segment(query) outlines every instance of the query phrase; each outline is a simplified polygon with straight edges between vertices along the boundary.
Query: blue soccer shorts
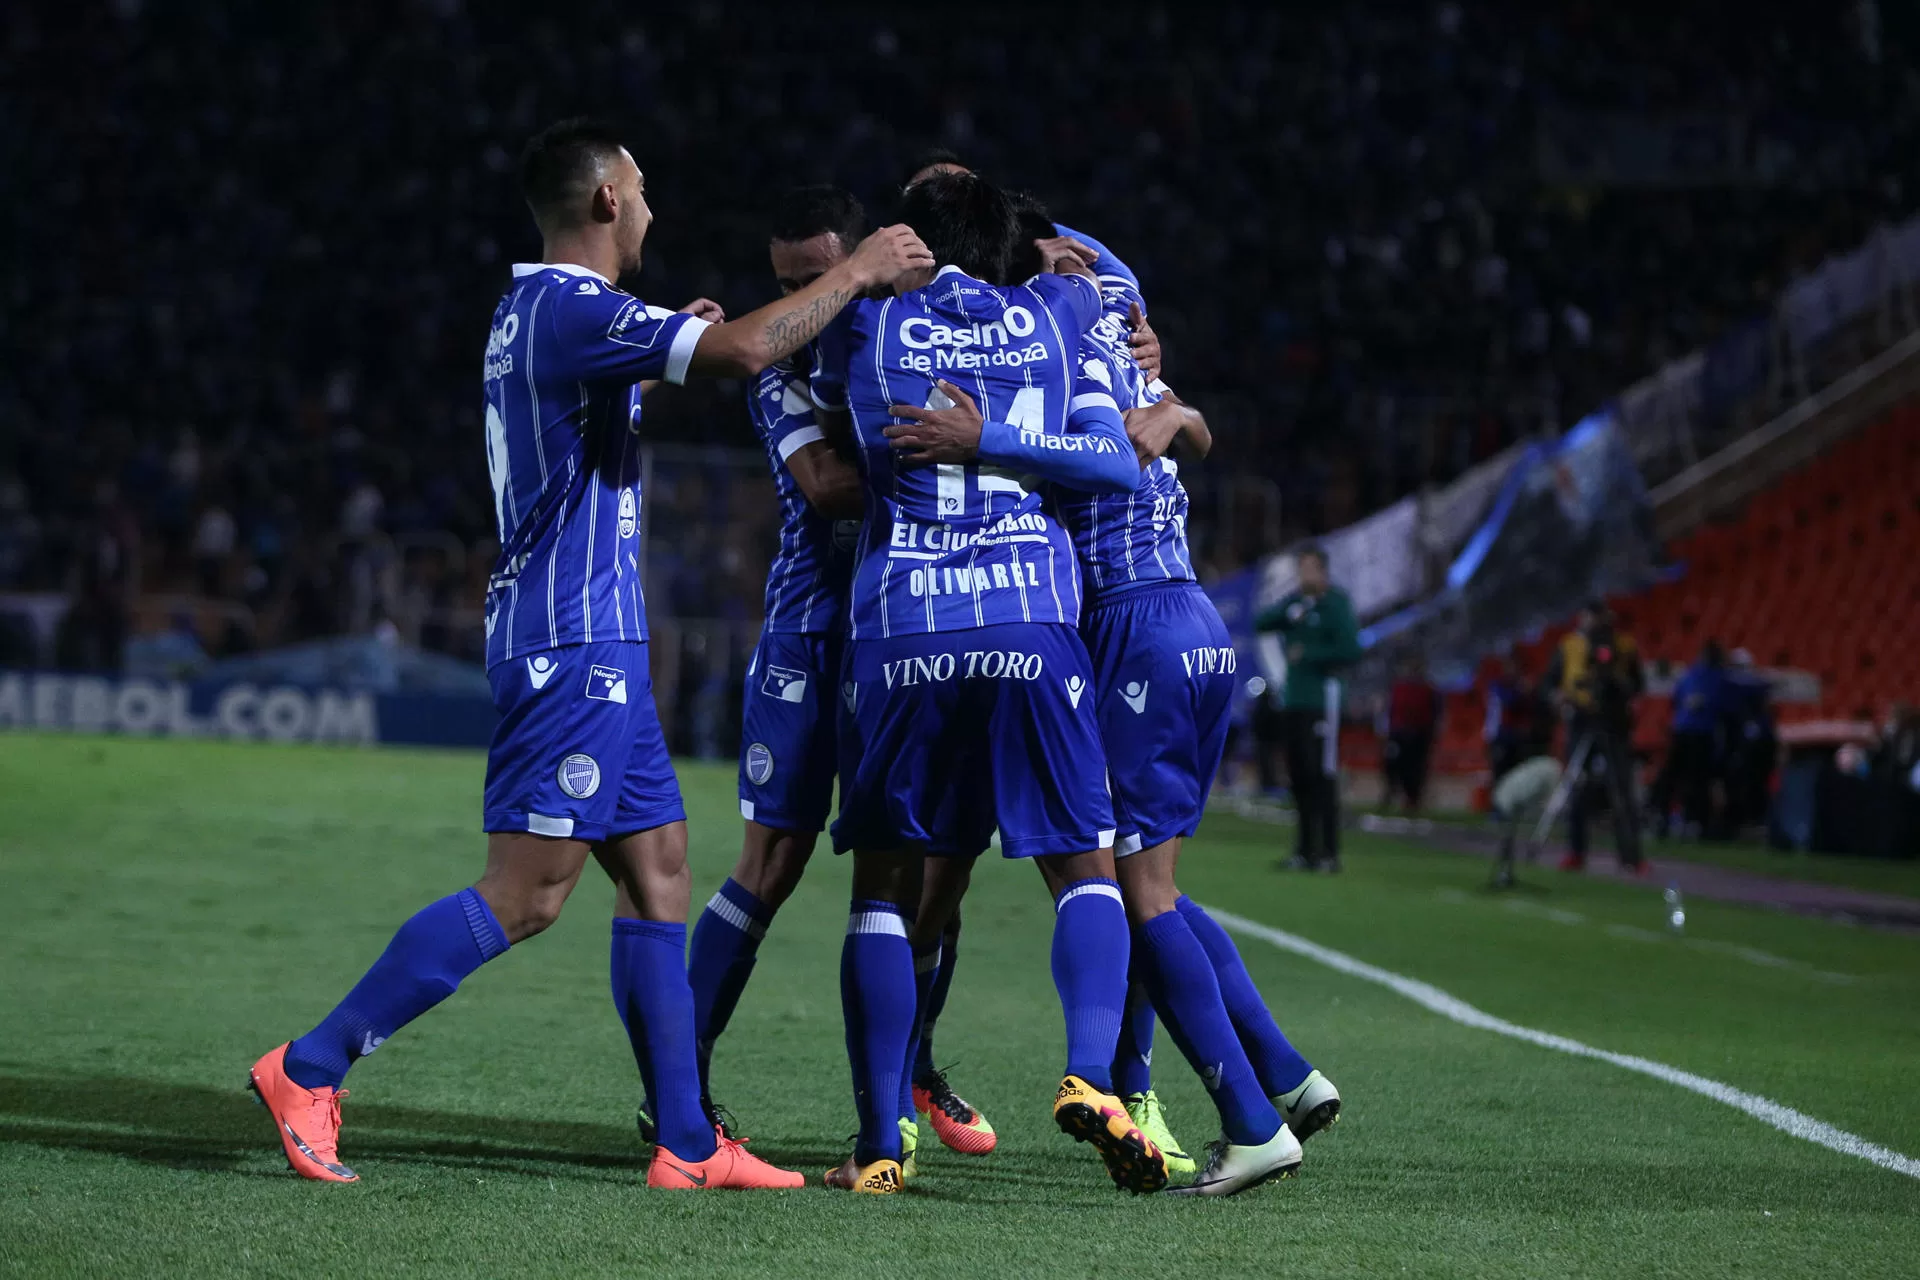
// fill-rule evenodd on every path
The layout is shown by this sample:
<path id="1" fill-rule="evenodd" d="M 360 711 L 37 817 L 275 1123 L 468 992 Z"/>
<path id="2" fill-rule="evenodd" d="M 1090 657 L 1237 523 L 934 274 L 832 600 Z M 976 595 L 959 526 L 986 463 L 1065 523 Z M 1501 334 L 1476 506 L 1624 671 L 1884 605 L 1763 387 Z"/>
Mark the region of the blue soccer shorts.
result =
<path id="1" fill-rule="evenodd" d="M 1094 709 L 1092 672 L 1084 646 L 1072 626 L 1012 623 L 952 632 L 849 642 L 841 677 L 839 714 L 841 809 L 832 831 L 836 851 L 916 849 L 936 855 L 973 856 L 986 850 L 997 825 L 1004 855 L 1022 857 L 1084 852 L 1112 845 L 1114 823 Z"/>
<path id="2" fill-rule="evenodd" d="M 738 791 L 742 818 L 782 831 L 815 832 L 825 830 L 830 812 L 837 764 L 835 709 L 839 679 L 840 631 L 824 634 L 762 634 L 745 678 Z"/>
<path id="3" fill-rule="evenodd" d="M 519 832 L 596 842 L 685 819 L 685 810 L 652 697 L 648 645 L 642 641 L 579 644 L 525 655 L 494 665 L 488 674 L 500 719 L 489 751 L 483 817 L 486 832 Z"/>
<path id="4" fill-rule="evenodd" d="M 1133 589 L 1089 610 L 1081 626 L 1095 670 L 1097 713 L 1106 755 L 1120 837 L 1115 850 L 1119 857 L 1196 831 L 1223 754 L 1237 675 L 1233 645 L 1214 605 L 1197 583 L 1173 583 Z"/>

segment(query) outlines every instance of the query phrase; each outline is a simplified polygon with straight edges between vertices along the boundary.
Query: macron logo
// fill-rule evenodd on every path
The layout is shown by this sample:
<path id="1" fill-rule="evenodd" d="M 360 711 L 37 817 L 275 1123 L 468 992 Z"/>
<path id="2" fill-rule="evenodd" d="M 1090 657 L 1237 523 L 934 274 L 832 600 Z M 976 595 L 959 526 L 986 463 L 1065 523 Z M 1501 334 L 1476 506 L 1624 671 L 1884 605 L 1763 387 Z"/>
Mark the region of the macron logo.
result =
<path id="1" fill-rule="evenodd" d="M 558 668 L 558 663 L 546 654 L 527 659 L 526 665 L 529 680 L 535 691 L 544 689 Z"/>
<path id="2" fill-rule="evenodd" d="M 600 291 L 597 285 L 591 281 L 582 281 L 576 291 L 577 295 L 598 295 Z"/>
<path id="3" fill-rule="evenodd" d="M 1145 705 L 1148 686 L 1148 682 L 1130 682 L 1121 691 L 1122 700 L 1137 714 L 1143 714 Z"/>
<path id="4" fill-rule="evenodd" d="M 1065 685 L 1072 707 L 1077 710 L 1080 699 L 1085 688 L 1085 682 L 1076 674 L 1065 681 Z"/>

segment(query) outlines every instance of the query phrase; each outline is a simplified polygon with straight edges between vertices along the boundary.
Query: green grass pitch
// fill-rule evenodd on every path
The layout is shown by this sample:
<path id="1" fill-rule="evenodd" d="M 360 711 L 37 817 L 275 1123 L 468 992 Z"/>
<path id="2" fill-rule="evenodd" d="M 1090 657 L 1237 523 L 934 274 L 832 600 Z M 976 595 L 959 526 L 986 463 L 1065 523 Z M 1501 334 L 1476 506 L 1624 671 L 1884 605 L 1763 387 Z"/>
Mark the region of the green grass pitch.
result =
<path id="1" fill-rule="evenodd" d="M 815 1186 L 788 1194 L 649 1194 L 632 1121 L 638 1083 L 606 991 L 608 890 L 587 880 L 555 930 L 494 963 L 353 1073 L 342 1151 L 364 1179 L 350 1188 L 302 1183 L 287 1172 L 268 1122 L 240 1088 L 253 1057 L 314 1022 L 364 969 L 406 913 L 472 880 L 480 866 L 478 754 L 305 749 L 11 736 L 0 749 L 0 1274 L 57 1275 L 1161 1276 L 1912 1275 L 1920 1270 L 1920 1182 L 1786 1135 L 1721 1104 L 1646 1077 L 1454 1024 L 1385 989 L 1245 938 L 1247 961 L 1290 1036 L 1338 1082 L 1349 1103 L 1341 1125 L 1309 1144 L 1303 1177 L 1227 1201 L 1133 1200 L 1114 1193 L 1093 1156 L 1050 1128 L 1063 1033 L 1047 966 L 1050 908 L 1032 869 L 996 861 L 978 873 L 939 1056 L 1003 1136 L 993 1157 L 969 1160 L 923 1142 L 923 1174 L 903 1197 L 875 1202 L 817 1188 L 853 1128 L 837 988 L 846 868 L 824 852 L 767 939 L 758 971 L 717 1059 L 716 1089 L 769 1158 L 807 1171 Z M 1695 901 L 1684 940 L 1662 936 L 1658 888 L 1536 873 L 1537 888 L 1503 900 L 1484 893 L 1485 863 L 1379 839 L 1353 838 L 1344 877 L 1299 878 L 1271 870 L 1287 833 L 1216 815 L 1192 844 L 1182 878 L 1192 896 L 1436 986 L 1507 1020 L 1713 1077 L 1912 1155 L 1920 1143 L 1920 939 Z M 685 766 L 698 905 L 726 873 L 739 843 L 731 769 Z M 1177 1134 L 1197 1149 L 1214 1128 L 1205 1095 L 1163 1034 L 1159 1078 Z"/>

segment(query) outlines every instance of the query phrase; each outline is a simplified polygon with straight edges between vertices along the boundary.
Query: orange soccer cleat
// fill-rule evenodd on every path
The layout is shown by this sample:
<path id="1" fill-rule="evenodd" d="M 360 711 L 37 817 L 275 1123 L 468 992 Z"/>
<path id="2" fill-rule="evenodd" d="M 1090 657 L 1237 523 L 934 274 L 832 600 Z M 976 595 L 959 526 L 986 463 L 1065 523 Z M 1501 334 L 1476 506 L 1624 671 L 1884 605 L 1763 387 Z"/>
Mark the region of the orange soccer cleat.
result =
<path id="1" fill-rule="evenodd" d="M 913 1104 L 919 1112 L 927 1115 L 935 1133 L 946 1147 L 962 1154 L 985 1155 L 993 1151 L 997 1143 L 995 1131 L 978 1109 L 955 1093 L 947 1082 L 944 1072 L 936 1071 L 915 1081 L 912 1087 Z"/>
<path id="2" fill-rule="evenodd" d="M 716 1129 L 717 1145 L 713 1155 L 702 1161 L 684 1161 L 663 1146 L 656 1145 L 647 1176 L 648 1188 L 685 1190 L 694 1189 L 797 1189 L 805 1185 L 804 1174 L 779 1169 L 751 1154 L 746 1148 L 746 1142 L 728 1137 Z"/>
<path id="3" fill-rule="evenodd" d="M 305 1179 L 333 1182 L 357 1182 L 355 1172 L 338 1161 L 337 1142 L 341 1121 L 340 1102 L 348 1091 L 330 1088 L 308 1089 L 289 1079 L 283 1067 L 288 1044 L 284 1043 L 257 1060 L 250 1072 L 248 1087 L 273 1118 L 290 1167 Z"/>

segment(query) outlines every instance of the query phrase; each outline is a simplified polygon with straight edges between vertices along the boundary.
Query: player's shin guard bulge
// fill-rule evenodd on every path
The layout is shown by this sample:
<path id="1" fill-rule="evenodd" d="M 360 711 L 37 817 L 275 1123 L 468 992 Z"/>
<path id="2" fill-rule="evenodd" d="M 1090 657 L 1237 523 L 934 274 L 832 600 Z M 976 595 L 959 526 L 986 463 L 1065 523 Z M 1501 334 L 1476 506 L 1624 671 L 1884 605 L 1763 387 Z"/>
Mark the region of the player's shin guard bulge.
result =
<path id="1" fill-rule="evenodd" d="M 340 1101 L 347 1093 L 332 1087 L 306 1088 L 289 1079 L 283 1067 L 287 1044 L 274 1048 L 255 1063 L 250 1072 L 248 1087 L 272 1116 L 290 1167 L 303 1177 L 317 1181 L 350 1182 L 359 1180 L 354 1172 L 338 1160 L 337 1144 L 340 1125 Z"/>
<path id="2" fill-rule="evenodd" d="M 1052 1113 L 1059 1128 L 1077 1141 L 1087 1142 L 1095 1146 L 1117 1187 L 1139 1194 L 1157 1192 L 1166 1186 L 1169 1174 L 1163 1154 L 1136 1126 L 1119 1099 L 1098 1089 L 1078 1076 L 1068 1075 L 1061 1081 Z"/>

